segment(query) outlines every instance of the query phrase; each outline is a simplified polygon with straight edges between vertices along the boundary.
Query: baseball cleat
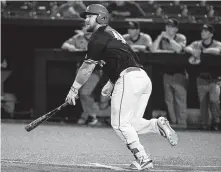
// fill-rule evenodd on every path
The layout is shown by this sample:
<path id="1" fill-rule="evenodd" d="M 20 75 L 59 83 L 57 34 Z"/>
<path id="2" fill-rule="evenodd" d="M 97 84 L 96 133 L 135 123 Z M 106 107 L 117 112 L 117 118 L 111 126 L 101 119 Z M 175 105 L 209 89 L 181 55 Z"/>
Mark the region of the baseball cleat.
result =
<path id="1" fill-rule="evenodd" d="M 86 122 L 87 120 L 83 118 L 80 118 L 77 122 L 77 124 L 81 125 L 86 124 Z"/>
<path id="2" fill-rule="evenodd" d="M 164 117 L 159 117 L 157 121 L 157 124 L 160 132 L 162 136 L 166 137 L 169 142 L 172 146 L 174 146 L 178 144 L 178 137 L 176 133 L 171 127 L 168 120 Z"/>
<path id="3" fill-rule="evenodd" d="M 129 167 L 130 170 L 140 171 L 145 169 L 149 169 L 153 168 L 153 164 L 151 159 L 146 159 L 145 161 L 142 157 L 142 159 L 136 159 Z"/>

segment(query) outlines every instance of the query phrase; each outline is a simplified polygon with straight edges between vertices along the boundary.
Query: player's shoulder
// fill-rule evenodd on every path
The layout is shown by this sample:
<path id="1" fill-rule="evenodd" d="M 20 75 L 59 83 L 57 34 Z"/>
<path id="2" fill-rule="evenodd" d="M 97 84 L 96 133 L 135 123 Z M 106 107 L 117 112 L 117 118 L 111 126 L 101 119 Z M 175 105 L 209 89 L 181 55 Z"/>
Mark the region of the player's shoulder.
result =
<path id="1" fill-rule="evenodd" d="M 116 30 L 112 28 L 112 27 L 108 25 L 105 29 L 104 31 L 107 33 L 109 33 L 113 31 L 117 31 Z"/>
<path id="2" fill-rule="evenodd" d="M 202 40 L 196 40 L 192 42 L 188 45 L 190 46 L 199 47 L 202 45 Z"/>
<path id="3" fill-rule="evenodd" d="M 177 40 L 178 39 L 186 39 L 186 36 L 184 34 L 178 33 L 176 35 Z"/>
<path id="4" fill-rule="evenodd" d="M 140 36 L 147 39 L 150 39 L 152 37 L 150 35 L 142 32 L 140 32 Z"/>
<path id="5" fill-rule="evenodd" d="M 202 42 L 202 40 L 196 40 L 191 43 L 197 44 L 201 44 Z"/>
<path id="6" fill-rule="evenodd" d="M 104 43 L 113 38 L 113 34 L 111 33 L 113 29 L 111 27 L 107 26 L 104 27 L 104 26 L 100 27 L 99 27 L 97 31 L 93 33 L 92 38 L 91 36 L 90 42 L 102 42 Z"/>
<path id="7" fill-rule="evenodd" d="M 105 29 L 105 34 L 106 32 L 107 37 L 112 37 L 110 38 L 115 37 L 115 34 L 119 34 L 116 30 L 109 26 L 108 25 Z"/>
<path id="8" fill-rule="evenodd" d="M 214 44 L 217 45 L 221 46 L 221 41 L 215 40 L 213 40 Z"/>

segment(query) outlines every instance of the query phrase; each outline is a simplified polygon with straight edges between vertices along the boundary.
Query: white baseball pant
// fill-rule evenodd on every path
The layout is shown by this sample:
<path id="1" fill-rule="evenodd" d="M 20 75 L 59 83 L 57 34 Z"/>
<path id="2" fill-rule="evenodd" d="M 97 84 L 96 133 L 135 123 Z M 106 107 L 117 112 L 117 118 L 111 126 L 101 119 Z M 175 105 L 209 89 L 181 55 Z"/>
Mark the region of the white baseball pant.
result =
<path id="1" fill-rule="evenodd" d="M 143 117 L 152 89 L 152 84 L 150 79 L 144 70 L 140 69 L 138 72 L 138 70 L 127 73 L 125 71 L 121 72 L 120 78 L 116 81 L 112 95 L 111 102 L 111 124 L 113 128 L 122 140 L 128 145 L 130 145 L 130 148 L 139 148 L 144 149 L 140 143 L 139 139 L 138 134 L 155 133 L 160 134 L 157 124 L 157 119 L 146 120 Z"/>

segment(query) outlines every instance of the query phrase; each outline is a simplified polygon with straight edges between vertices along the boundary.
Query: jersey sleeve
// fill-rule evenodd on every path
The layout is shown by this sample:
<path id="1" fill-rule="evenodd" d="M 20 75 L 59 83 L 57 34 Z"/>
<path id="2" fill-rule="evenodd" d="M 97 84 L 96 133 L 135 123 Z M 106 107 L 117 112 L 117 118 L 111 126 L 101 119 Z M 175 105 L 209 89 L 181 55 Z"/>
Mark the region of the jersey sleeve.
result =
<path id="1" fill-rule="evenodd" d="M 221 42 L 217 41 L 216 44 L 216 48 L 218 48 L 220 52 L 221 55 Z"/>
<path id="2" fill-rule="evenodd" d="M 193 49 L 199 49 L 199 42 L 197 41 L 195 41 L 191 43 L 188 47 L 192 48 Z"/>
<path id="3" fill-rule="evenodd" d="M 88 49 L 87 56 L 85 58 L 85 62 L 94 63 L 94 64 L 98 64 L 99 61 L 102 60 L 102 52 L 103 52 L 108 41 L 107 35 L 106 37 L 104 34 L 99 34 L 101 35 L 97 35 L 96 38 L 93 39 L 89 41 L 88 45 Z"/>
<path id="4" fill-rule="evenodd" d="M 152 46 L 152 39 L 148 34 L 144 34 L 144 36 L 145 44 L 143 45 L 146 45 L 148 48 L 151 44 Z"/>
<path id="5" fill-rule="evenodd" d="M 182 46 L 182 50 L 186 45 L 186 43 L 187 41 L 185 36 L 181 34 L 179 34 L 179 37 L 177 39 L 177 43 L 178 43 Z"/>
<path id="6" fill-rule="evenodd" d="M 77 35 L 76 35 L 72 37 L 66 41 L 64 42 L 75 46 L 76 46 L 77 39 Z"/>

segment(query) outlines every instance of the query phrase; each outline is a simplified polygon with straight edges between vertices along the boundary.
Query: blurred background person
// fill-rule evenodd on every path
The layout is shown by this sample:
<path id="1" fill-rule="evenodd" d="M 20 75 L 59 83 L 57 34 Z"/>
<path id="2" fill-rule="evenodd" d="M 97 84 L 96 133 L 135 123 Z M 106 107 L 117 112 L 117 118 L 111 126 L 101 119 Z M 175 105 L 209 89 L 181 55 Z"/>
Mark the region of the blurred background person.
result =
<path id="1" fill-rule="evenodd" d="M 65 3 L 61 5 L 53 10 L 51 15 L 52 17 L 56 17 L 60 18 L 58 17 L 71 18 L 80 18 L 80 13 L 86 10 L 86 6 L 84 5 L 83 1 L 79 0 L 75 1 L 68 1 Z M 54 5 L 53 6 L 54 8 Z"/>
<path id="2" fill-rule="evenodd" d="M 164 67 L 166 66 L 162 67 L 164 75 L 163 76 L 164 93 L 165 103 L 166 103 L 170 119 L 171 124 L 178 124 L 183 127 L 185 128 L 186 126 L 186 120 L 187 116 L 186 112 L 187 104 L 187 86 L 188 80 L 186 71 L 184 67 Z M 161 33 L 154 42 L 151 48 L 152 52 L 163 52 L 176 53 L 180 53 L 186 45 L 186 37 L 182 34 L 178 33 L 178 21 L 175 19 L 170 18 L 166 24 L 165 31 L 161 32 Z"/>
<path id="3" fill-rule="evenodd" d="M 220 120 L 220 88 L 219 83 L 220 83 L 218 79 L 221 74 L 219 69 L 219 73 L 217 73 L 216 69 L 208 67 L 202 66 L 196 67 L 197 71 L 198 69 L 197 84 L 198 96 L 200 104 L 201 124 L 204 129 L 207 129 L 209 125 L 210 121 L 209 120 L 209 112 L 210 110 L 212 116 L 212 120 L 211 129 L 214 130 L 219 130 Z M 202 26 L 201 33 L 201 40 L 195 41 L 185 48 L 185 51 L 191 54 L 190 61 L 191 64 L 199 64 L 200 62 L 200 57 L 202 53 L 207 54 L 221 55 L 221 42 L 218 41 L 213 39 L 214 33 L 214 28 L 212 25 L 206 24 Z"/>
<path id="4" fill-rule="evenodd" d="M 16 106 L 17 99 L 15 95 L 14 90 L 11 88 L 14 87 L 10 85 L 11 83 L 8 84 L 6 83 L 8 78 L 11 76 L 12 71 L 9 67 L 7 60 L 5 57 L 2 57 L 1 60 L 1 117 L 8 117 L 8 116 L 12 119 L 14 118 L 15 104 Z M 3 86 L 7 85 L 6 86 L 6 87 Z"/>
<path id="5" fill-rule="evenodd" d="M 212 19 L 214 17 L 215 13 L 215 11 L 212 5 L 208 7 L 208 15 L 207 13 L 209 19 L 210 17 Z"/>
<path id="6" fill-rule="evenodd" d="M 63 43 L 61 48 L 65 50 L 67 50 L 71 52 L 82 51 L 86 51 L 87 49 L 87 45 L 89 40 L 91 36 L 91 33 L 87 32 L 86 31 L 83 26 L 82 30 L 75 30 L 75 32 L 76 34 L 72 37 Z"/>
<path id="7" fill-rule="evenodd" d="M 145 17 L 146 15 L 145 13 L 138 3 L 131 1 L 111 1 L 107 7 L 108 10 L 111 16 L 111 19 L 119 19 L 132 18 Z"/>
<path id="8" fill-rule="evenodd" d="M 188 9 L 187 5 L 184 5 L 182 9 L 181 15 L 183 18 L 187 18 L 188 16 Z"/>
<path id="9" fill-rule="evenodd" d="M 99 109 L 98 105 L 96 104 L 95 99 L 94 91 L 98 84 L 103 74 L 102 70 L 101 69 L 97 67 L 94 71 L 91 76 L 86 83 L 79 91 L 79 95 L 83 110 L 83 112 L 77 123 L 79 124 L 98 125 L 101 123 L 98 121 L 96 113 Z M 85 29 L 83 26 L 82 30 L 76 30 L 76 35 L 64 42 L 61 48 L 65 50 L 67 50 L 71 52 L 82 51 L 86 51 L 87 49 L 88 42 L 92 34 L 88 32 L 87 33 Z M 77 63 L 77 71 L 79 68 L 81 63 Z"/>
<path id="10" fill-rule="evenodd" d="M 133 21 L 129 22 L 128 33 L 128 34 L 123 35 L 123 36 L 126 41 L 131 47 L 135 52 L 144 52 L 149 51 L 150 48 L 152 44 L 152 40 L 150 36 L 147 34 L 140 32 L 140 24 L 137 22 L 131 22 Z"/>
<path id="11" fill-rule="evenodd" d="M 156 12 L 155 13 L 156 17 L 163 17 L 164 13 L 162 7 L 161 9 L 161 5 L 157 4 L 156 5 Z"/>

